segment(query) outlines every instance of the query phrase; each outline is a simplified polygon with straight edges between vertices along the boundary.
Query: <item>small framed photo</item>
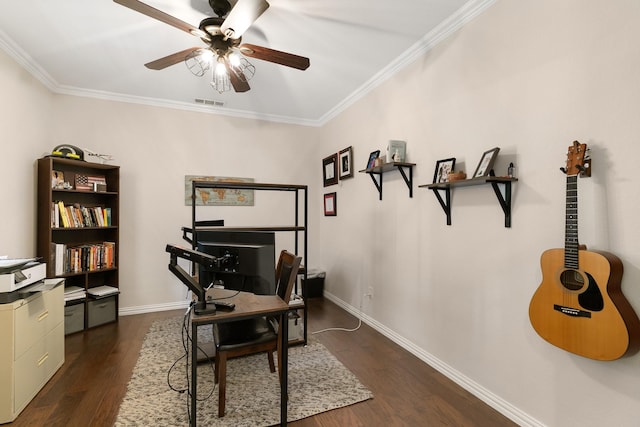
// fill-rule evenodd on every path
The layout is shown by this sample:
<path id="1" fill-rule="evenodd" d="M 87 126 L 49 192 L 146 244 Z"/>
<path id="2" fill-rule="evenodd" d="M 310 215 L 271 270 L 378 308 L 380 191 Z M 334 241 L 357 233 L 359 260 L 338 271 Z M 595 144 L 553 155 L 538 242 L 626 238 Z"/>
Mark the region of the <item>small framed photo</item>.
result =
<path id="1" fill-rule="evenodd" d="M 367 165 L 367 169 L 373 168 L 375 164 L 375 160 L 379 157 L 380 151 L 381 150 L 376 150 L 370 153 Z"/>
<path id="2" fill-rule="evenodd" d="M 52 170 L 52 178 L 51 185 L 52 189 L 61 189 L 65 188 L 64 184 L 65 182 L 64 178 L 64 174 L 62 171 Z"/>
<path id="3" fill-rule="evenodd" d="M 352 165 L 353 150 L 352 146 L 348 146 L 350 147 L 344 149 L 339 152 L 339 176 L 340 180 L 347 178 L 353 177 L 354 175 Z"/>
<path id="4" fill-rule="evenodd" d="M 338 157 L 337 153 L 335 153 L 323 159 L 323 181 L 325 187 L 339 183 L 338 182 Z"/>
<path id="5" fill-rule="evenodd" d="M 435 169 L 434 174 L 433 183 L 444 183 L 449 181 L 448 174 L 454 171 L 455 164 L 456 158 L 450 158 L 448 159 L 438 160 Z"/>
<path id="6" fill-rule="evenodd" d="M 328 193 L 324 195 L 324 215 L 327 216 L 335 216 L 337 215 L 336 194 L 335 192 L 331 193 Z"/>
<path id="7" fill-rule="evenodd" d="M 484 153 L 474 173 L 473 178 L 479 177 L 483 177 L 488 175 L 492 169 L 500 149 L 501 148 L 497 147 L 492 149 L 485 152 Z"/>

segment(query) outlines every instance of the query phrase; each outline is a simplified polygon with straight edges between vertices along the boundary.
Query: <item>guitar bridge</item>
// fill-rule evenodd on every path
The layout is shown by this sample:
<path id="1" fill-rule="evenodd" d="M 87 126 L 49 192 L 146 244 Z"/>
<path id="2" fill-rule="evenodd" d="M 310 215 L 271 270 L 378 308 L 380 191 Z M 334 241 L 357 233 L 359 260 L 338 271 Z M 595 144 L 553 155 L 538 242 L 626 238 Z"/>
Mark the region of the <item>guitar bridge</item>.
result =
<path id="1" fill-rule="evenodd" d="M 564 306 L 554 304 L 554 310 L 558 311 L 566 315 L 573 317 L 580 317 L 591 318 L 591 313 L 587 311 L 582 310 Z"/>

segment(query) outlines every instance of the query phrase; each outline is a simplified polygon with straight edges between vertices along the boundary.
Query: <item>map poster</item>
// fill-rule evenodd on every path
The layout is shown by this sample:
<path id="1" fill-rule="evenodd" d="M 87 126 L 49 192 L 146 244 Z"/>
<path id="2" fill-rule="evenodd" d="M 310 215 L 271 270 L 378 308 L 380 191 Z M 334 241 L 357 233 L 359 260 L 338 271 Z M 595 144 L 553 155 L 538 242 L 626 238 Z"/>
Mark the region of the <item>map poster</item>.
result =
<path id="1" fill-rule="evenodd" d="M 254 206 L 254 190 L 227 189 L 223 188 L 196 188 L 196 206 Z M 218 182 L 238 182 L 247 183 L 254 182 L 254 179 L 250 178 L 222 177 L 207 176 L 185 175 L 185 206 L 191 206 L 192 188 L 192 180 Z"/>

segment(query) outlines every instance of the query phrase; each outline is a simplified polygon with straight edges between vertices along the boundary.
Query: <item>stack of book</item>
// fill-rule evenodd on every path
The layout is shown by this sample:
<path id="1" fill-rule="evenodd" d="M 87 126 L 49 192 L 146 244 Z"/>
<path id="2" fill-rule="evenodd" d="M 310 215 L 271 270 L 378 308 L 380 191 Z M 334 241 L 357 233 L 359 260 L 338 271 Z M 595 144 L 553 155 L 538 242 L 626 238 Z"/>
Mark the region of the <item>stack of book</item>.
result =
<path id="1" fill-rule="evenodd" d="M 93 287 L 88 290 L 89 295 L 95 298 L 101 298 L 120 293 L 119 292 L 119 289 L 108 285 L 102 285 L 104 286 Z"/>
<path id="2" fill-rule="evenodd" d="M 65 287 L 64 296 L 65 303 L 71 302 L 79 300 L 82 300 L 86 298 L 86 292 L 83 288 L 76 286 L 69 286 Z"/>

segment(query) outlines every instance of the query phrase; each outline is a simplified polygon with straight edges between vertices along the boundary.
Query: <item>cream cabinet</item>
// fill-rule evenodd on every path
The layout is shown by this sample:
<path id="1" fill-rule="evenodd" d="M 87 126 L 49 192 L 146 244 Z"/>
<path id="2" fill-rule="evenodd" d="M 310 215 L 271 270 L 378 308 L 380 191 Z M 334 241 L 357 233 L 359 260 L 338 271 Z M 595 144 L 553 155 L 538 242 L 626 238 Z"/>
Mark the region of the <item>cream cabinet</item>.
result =
<path id="1" fill-rule="evenodd" d="M 61 366 L 64 362 L 64 279 L 47 279 L 46 283 L 54 288 L 35 293 L 27 298 L 0 305 L 0 423 L 12 422 Z"/>

